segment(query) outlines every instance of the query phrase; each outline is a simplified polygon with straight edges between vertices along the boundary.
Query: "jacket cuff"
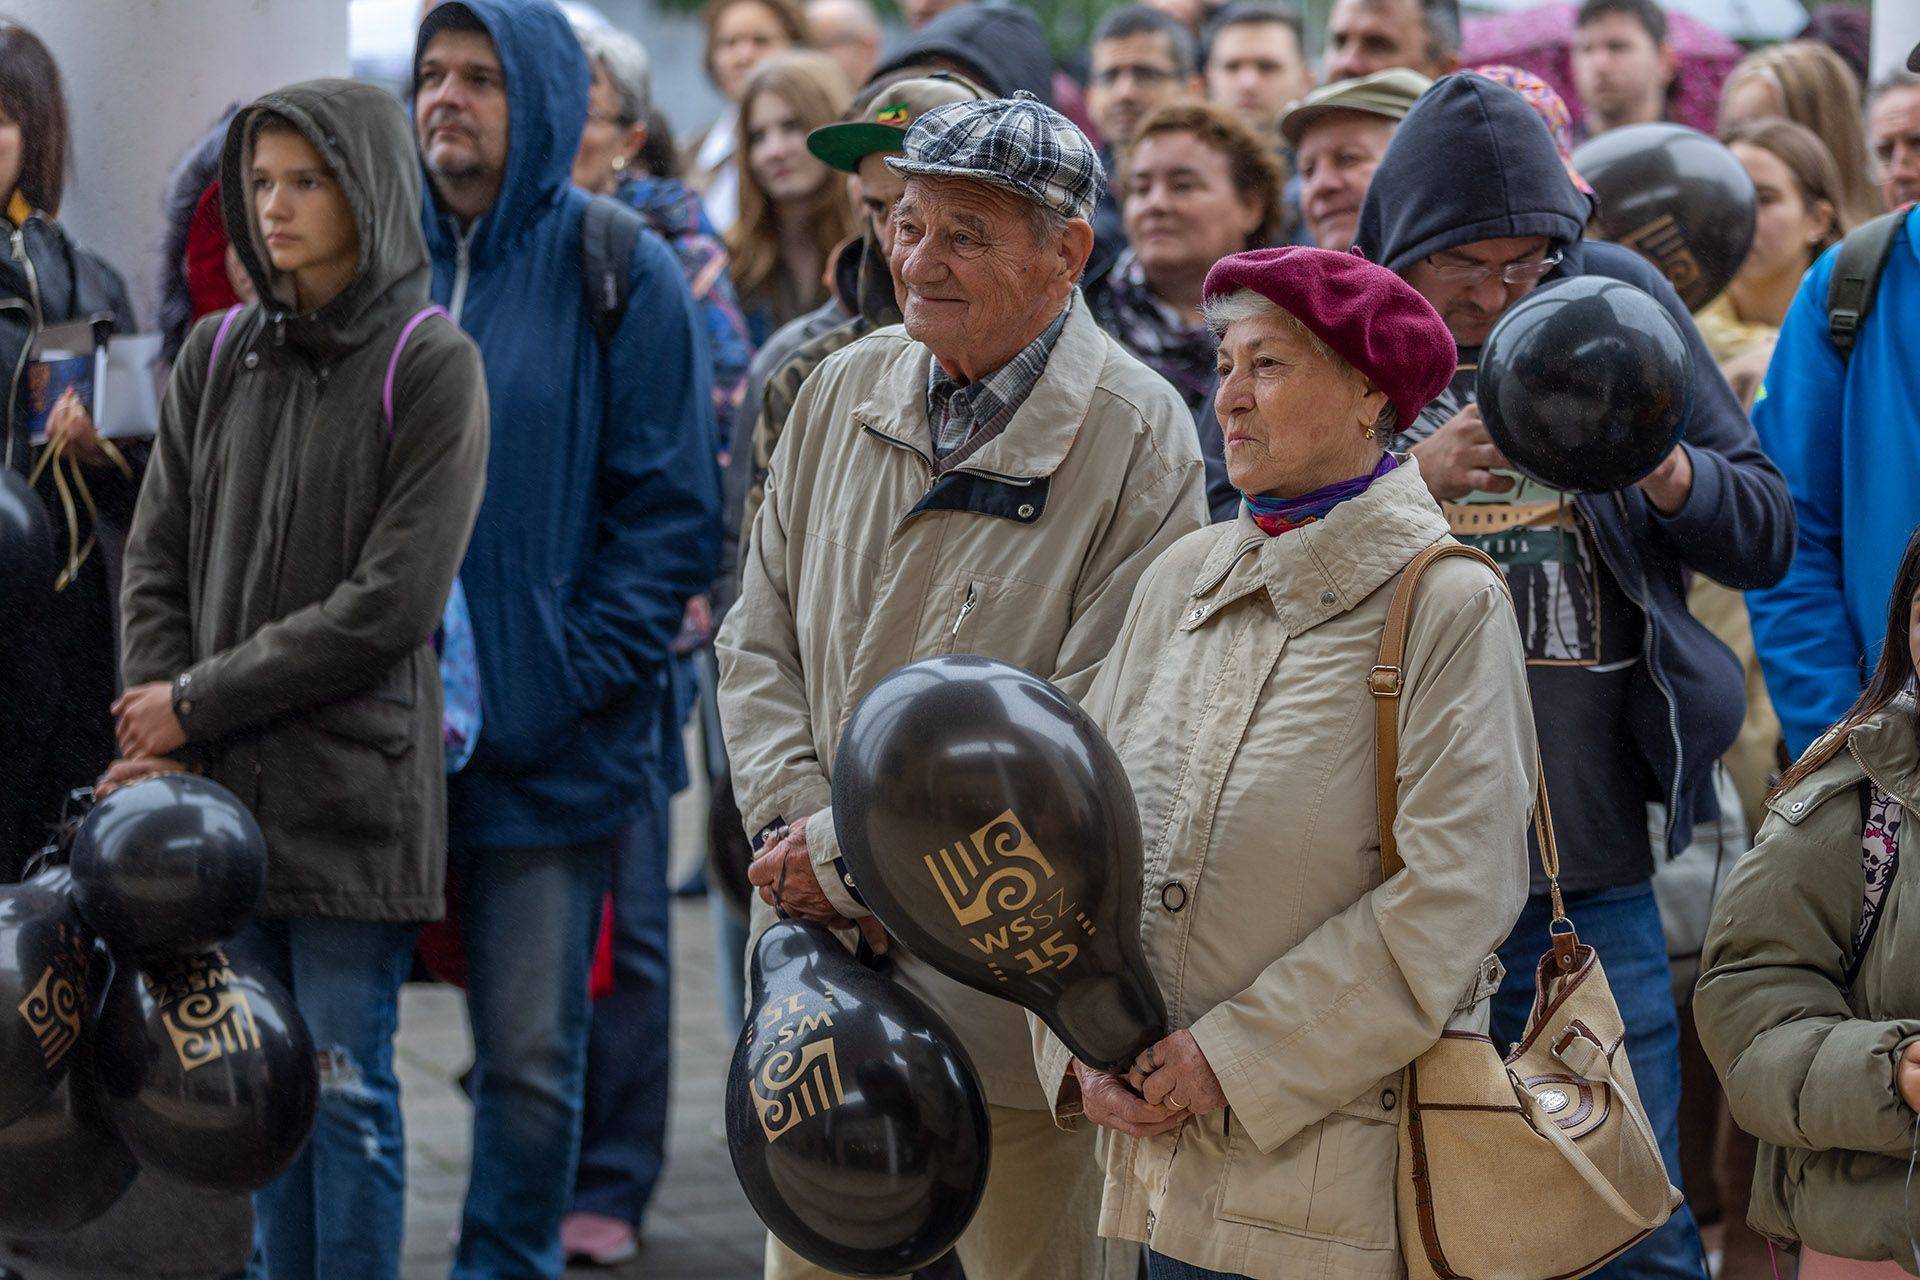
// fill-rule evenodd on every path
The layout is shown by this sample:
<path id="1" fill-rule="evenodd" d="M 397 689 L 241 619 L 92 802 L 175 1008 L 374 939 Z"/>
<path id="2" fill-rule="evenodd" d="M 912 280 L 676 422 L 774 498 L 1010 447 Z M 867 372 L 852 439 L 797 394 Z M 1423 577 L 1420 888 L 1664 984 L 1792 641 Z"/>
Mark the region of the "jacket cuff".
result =
<path id="1" fill-rule="evenodd" d="M 1723 507 L 1727 488 L 1726 471 L 1731 464 L 1714 451 L 1697 449 L 1683 441 L 1678 447 L 1686 451 L 1691 465 L 1692 480 L 1687 498 L 1680 509 L 1670 516 L 1663 513 L 1649 500 L 1647 504 L 1656 525 L 1665 528 L 1676 538 L 1687 540 L 1710 534 L 1718 530 L 1723 520 Z"/>
<path id="2" fill-rule="evenodd" d="M 1076 1078 L 1071 1074 L 1071 1052 L 1036 1016 L 1029 1014 L 1030 1021 L 1035 1027 L 1037 1073 L 1048 1109 L 1058 1127 L 1076 1129 L 1075 1121 L 1084 1114 L 1083 1103 Z"/>
<path id="3" fill-rule="evenodd" d="M 1262 1153 L 1270 1153 L 1292 1136 L 1279 1119 L 1280 1108 L 1273 1083 L 1279 1074 L 1258 1057 L 1254 1056 L 1235 1022 L 1232 1007 L 1223 1004 L 1214 1008 L 1188 1028 L 1219 1083 L 1233 1114 Z"/>
<path id="4" fill-rule="evenodd" d="M 228 729 L 218 714 L 217 680 L 210 669 L 211 659 L 195 665 L 174 678 L 171 684 L 171 700 L 172 708 L 189 744 L 198 744 L 224 736 Z"/>
<path id="5" fill-rule="evenodd" d="M 850 920 L 873 914 L 858 896 L 851 876 L 842 860 L 831 808 L 827 806 L 808 816 L 806 828 L 806 843 L 814 874 L 823 894 L 839 913 Z"/>

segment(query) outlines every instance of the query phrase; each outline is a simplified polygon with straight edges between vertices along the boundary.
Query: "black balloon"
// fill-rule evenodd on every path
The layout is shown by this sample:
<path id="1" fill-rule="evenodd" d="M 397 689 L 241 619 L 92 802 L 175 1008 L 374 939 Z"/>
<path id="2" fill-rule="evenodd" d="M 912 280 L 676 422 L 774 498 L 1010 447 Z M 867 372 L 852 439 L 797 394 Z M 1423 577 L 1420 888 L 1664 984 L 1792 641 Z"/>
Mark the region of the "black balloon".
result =
<path id="1" fill-rule="evenodd" d="M 136 970 L 131 964 L 118 966 L 100 1011 L 97 1040 L 97 1071 L 113 1126 L 143 1165 L 195 1186 L 230 1192 L 257 1191 L 283 1172 L 303 1148 L 315 1122 L 319 1085 L 315 1046 L 289 994 L 275 980 L 216 951 Z"/>
<path id="2" fill-rule="evenodd" d="M 1011 664 L 973 655 L 917 661 L 888 675 L 862 700 L 840 739 L 833 782 L 833 816 L 842 854 L 867 905 L 914 955 L 967 985 L 1037 1012 L 1082 1062 L 1120 1070 L 1165 1033 L 1165 999 L 1144 959 L 1139 932 L 1142 869 L 1141 828 L 1129 782 L 1112 747 L 1077 703 L 1048 682 Z"/>
<path id="3" fill-rule="evenodd" d="M 231 792 L 211 780 L 189 774 L 166 774 L 118 788 L 93 808 L 76 833 L 71 858 L 75 902 L 84 918 L 117 953 L 142 961 L 203 952 L 229 939 L 250 916 L 263 894 L 266 870 L 266 844 L 252 815 Z"/>
<path id="4" fill-rule="evenodd" d="M 133 1156 L 113 1132 L 96 1091 L 92 1057 L 95 1043 L 91 1031 L 84 1030 L 71 1053 L 72 1063 L 55 1089 L 22 1116 L 0 1130 L 0 1237 L 23 1238 L 63 1235 L 101 1216 L 124 1194 L 139 1170 Z M 96 988 L 103 982 L 108 962 L 96 947 L 86 957 L 89 986 Z"/>
<path id="5" fill-rule="evenodd" d="M 1691 407 L 1692 357 L 1676 320 L 1650 295 L 1622 281 L 1578 276 L 1537 290 L 1507 310 L 1482 347 L 1477 377 L 1477 399 L 1486 430 L 1517 471 L 1544 484 L 1570 492 L 1604 492 L 1629 486 L 1655 469 L 1679 442 Z"/>
<path id="6" fill-rule="evenodd" d="M 13 624 L 22 605 L 35 609 L 51 594 L 55 572 L 52 534 L 45 504 L 17 472 L 0 465 L 0 607 L 0 626 Z"/>
<path id="7" fill-rule="evenodd" d="M 89 1003 L 89 940 L 63 889 L 44 874 L 23 884 L 0 886 L 0 1127 L 9 1124 L 46 1099 L 69 1071 L 82 1036 Z"/>
<path id="8" fill-rule="evenodd" d="M 1597 226 L 1602 237 L 1638 251 L 1664 273 L 1690 309 L 1698 310 L 1724 290 L 1745 260 L 1754 235 L 1756 195 L 1750 175 L 1729 149 L 1713 137 L 1679 124 L 1653 123 L 1610 130 L 1584 144 L 1571 155 L 1574 168 L 1591 184 L 1598 198 Z"/>
<path id="9" fill-rule="evenodd" d="M 914 995 L 860 964 L 820 925 L 782 919 L 763 933 L 751 961 L 751 1017 L 736 1047 L 727 1081 L 726 1128 L 734 1168 L 753 1208 L 774 1235 L 803 1257 L 834 1272 L 861 1276 L 900 1276 L 928 1265 L 948 1251 L 973 1218 L 985 1189 L 991 1142 L 987 1104 L 965 1054 L 944 1022 Z"/>

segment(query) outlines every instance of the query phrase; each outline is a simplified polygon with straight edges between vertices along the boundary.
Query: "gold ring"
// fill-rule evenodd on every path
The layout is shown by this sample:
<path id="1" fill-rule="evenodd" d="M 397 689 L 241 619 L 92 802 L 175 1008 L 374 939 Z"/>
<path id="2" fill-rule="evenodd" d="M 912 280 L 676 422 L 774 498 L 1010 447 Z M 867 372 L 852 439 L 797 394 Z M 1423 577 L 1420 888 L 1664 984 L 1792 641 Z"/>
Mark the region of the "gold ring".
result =
<path id="1" fill-rule="evenodd" d="M 1188 1105 L 1169 1094 L 1164 1100 L 1166 1106 L 1172 1110 L 1185 1110 Z"/>

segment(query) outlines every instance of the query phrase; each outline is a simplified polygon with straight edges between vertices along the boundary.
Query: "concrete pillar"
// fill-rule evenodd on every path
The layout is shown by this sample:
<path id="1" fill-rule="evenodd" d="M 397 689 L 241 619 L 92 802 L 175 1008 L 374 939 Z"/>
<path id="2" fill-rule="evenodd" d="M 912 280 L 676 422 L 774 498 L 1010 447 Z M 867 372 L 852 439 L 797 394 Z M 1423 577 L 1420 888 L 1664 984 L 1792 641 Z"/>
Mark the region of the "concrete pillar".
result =
<path id="1" fill-rule="evenodd" d="M 1915 0 L 1880 0 L 1872 6 L 1872 76 L 1877 79 L 1898 68 L 1904 68 L 1909 54 L 1920 41 L 1920 3 Z"/>
<path id="2" fill-rule="evenodd" d="M 70 109 L 71 165 L 61 217 L 82 245 L 103 256 L 124 274 L 143 328 L 154 323 L 163 228 L 162 209 L 167 175 L 185 149 L 206 130 L 225 107 L 291 81 L 348 74 L 348 0 L 10 0 L 7 14 L 31 29 L 48 45 L 61 69 Z"/>

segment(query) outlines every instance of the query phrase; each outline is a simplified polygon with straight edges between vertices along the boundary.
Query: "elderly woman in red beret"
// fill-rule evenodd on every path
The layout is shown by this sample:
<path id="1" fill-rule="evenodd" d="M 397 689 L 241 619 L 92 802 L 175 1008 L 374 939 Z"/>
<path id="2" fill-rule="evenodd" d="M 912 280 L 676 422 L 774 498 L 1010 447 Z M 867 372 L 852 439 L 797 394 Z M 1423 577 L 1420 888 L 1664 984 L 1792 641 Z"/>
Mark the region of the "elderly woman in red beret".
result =
<path id="1" fill-rule="evenodd" d="M 1141 934 L 1175 1028 L 1122 1076 L 1080 1064 L 1043 1028 L 1036 1030 L 1040 1074 L 1062 1124 L 1084 1119 L 1109 1128 L 1101 1234 L 1147 1244 L 1151 1278 L 1325 1276 L 1395 1280 L 1401 1275 L 1394 1196 L 1401 1070 L 1450 1027 L 1483 1031 L 1499 965 L 1489 957 L 1516 921 L 1527 893 L 1527 820 L 1534 787 L 1534 734 L 1520 639 L 1499 575 L 1467 557 L 1441 558 L 1419 579 L 1399 693 L 1396 845 L 1405 867 L 1382 884 L 1372 672 L 1394 590 L 1410 560 L 1450 535 L 1411 458 L 1386 453 L 1386 443 L 1454 374 L 1456 350 L 1443 321 L 1410 285 L 1357 255 L 1290 246 L 1220 260 L 1205 282 L 1205 313 L 1220 338 L 1216 406 L 1232 481 L 1245 497 L 1236 520 L 1186 535 L 1149 568 L 1086 704 L 1117 747 L 1138 800 L 1147 850 Z"/>

